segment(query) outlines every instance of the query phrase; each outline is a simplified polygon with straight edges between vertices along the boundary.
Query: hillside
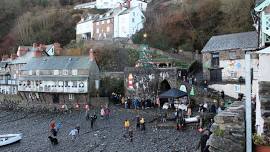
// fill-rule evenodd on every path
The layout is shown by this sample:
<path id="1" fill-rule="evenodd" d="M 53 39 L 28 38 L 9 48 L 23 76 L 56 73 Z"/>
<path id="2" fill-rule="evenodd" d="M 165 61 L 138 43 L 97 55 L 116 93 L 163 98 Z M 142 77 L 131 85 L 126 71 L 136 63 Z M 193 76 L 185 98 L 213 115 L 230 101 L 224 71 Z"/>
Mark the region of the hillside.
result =
<path id="1" fill-rule="evenodd" d="M 180 49 L 187 51 L 192 51 L 196 49 L 201 50 L 202 48 L 211 36 L 215 35 L 255 30 L 252 26 L 252 19 L 250 15 L 250 12 L 254 4 L 253 0 L 156 0 L 151 2 L 146 13 L 147 20 L 145 25 L 145 29 L 133 37 L 133 40 L 138 43 L 143 43 L 142 34 L 146 32 L 148 36 L 146 40 L 151 46 L 162 49 L 167 50 L 171 48 Z"/>
<path id="2" fill-rule="evenodd" d="M 148 36 L 146 40 L 151 46 L 165 50 L 169 50 L 170 48 L 181 49 L 188 51 L 192 51 L 196 49 L 200 50 L 211 36 L 220 34 L 247 31 L 254 30 L 252 26 L 252 21 L 250 15 L 250 11 L 253 5 L 253 0 L 152 0 L 146 13 L 147 21 L 145 24 L 145 29 L 133 37 L 135 43 L 143 43 L 142 34 L 147 32 Z M 33 42 L 49 43 L 58 42 L 63 46 L 67 45 L 71 40 L 75 39 L 75 25 L 80 19 L 80 15 L 86 13 L 85 11 L 72 10 L 75 4 L 91 1 L 92 0 L 5 0 L 0 0 L 0 55 L 14 53 L 19 45 L 32 45 Z M 89 10 L 93 13 L 101 13 L 100 11 L 94 10 Z"/>

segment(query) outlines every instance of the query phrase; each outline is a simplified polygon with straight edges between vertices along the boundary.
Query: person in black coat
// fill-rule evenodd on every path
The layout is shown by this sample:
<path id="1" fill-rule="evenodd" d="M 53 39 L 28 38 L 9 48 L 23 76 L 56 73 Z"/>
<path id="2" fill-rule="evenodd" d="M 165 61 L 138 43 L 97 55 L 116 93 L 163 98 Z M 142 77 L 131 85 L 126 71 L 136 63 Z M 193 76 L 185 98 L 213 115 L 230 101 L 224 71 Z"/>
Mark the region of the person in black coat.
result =
<path id="1" fill-rule="evenodd" d="M 197 148 L 201 147 L 201 152 L 208 152 L 209 150 L 208 151 L 209 146 L 206 145 L 207 141 L 209 138 L 210 133 L 209 130 L 205 130 L 202 134 L 200 140 L 199 144 L 198 144 Z"/>

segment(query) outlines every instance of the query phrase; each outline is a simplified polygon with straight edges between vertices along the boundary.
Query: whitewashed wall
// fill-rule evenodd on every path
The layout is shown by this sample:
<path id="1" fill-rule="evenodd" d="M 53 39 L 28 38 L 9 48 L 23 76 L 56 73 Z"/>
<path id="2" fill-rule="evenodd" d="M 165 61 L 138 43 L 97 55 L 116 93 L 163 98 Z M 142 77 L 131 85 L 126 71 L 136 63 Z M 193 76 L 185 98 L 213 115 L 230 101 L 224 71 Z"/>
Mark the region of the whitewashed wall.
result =
<path id="1" fill-rule="evenodd" d="M 77 87 L 72 87 L 73 83 L 73 81 L 68 81 L 68 86 L 70 87 L 66 87 L 65 82 L 66 81 L 42 81 L 42 84 L 41 84 L 37 86 L 35 81 L 29 81 L 31 82 L 29 86 L 27 85 L 27 81 L 21 81 L 20 84 L 22 84 L 18 86 L 18 91 L 24 91 L 41 92 L 49 92 L 66 93 L 87 93 L 88 91 L 88 81 L 86 80 L 84 81 L 77 81 Z M 82 83 L 83 87 L 79 87 Z"/>
<path id="2" fill-rule="evenodd" d="M 115 33 L 115 36 L 113 37 L 125 37 L 129 38 L 130 37 L 138 31 L 143 28 L 144 19 L 141 17 L 145 17 L 139 8 L 140 7 L 136 7 L 136 8 L 129 12 L 129 13 L 121 15 L 119 15 L 119 19 L 118 28 L 119 33 Z"/>
<path id="3" fill-rule="evenodd" d="M 89 21 L 85 21 L 77 24 L 76 28 L 76 32 L 77 36 L 79 34 L 91 33 L 91 38 L 93 35 L 93 20 L 87 20 Z"/>
<path id="4" fill-rule="evenodd" d="M 220 60 L 220 67 L 222 67 L 225 69 L 222 69 L 222 80 L 234 79 L 237 80 L 240 76 L 245 77 L 245 60 L 243 59 L 239 59 L 241 60 Z M 252 59 L 251 67 L 253 68 L 254 76 L 254 77 L 258 77 L 258 63 L 259 63 L 258 59 Z M 232 77 L 231 74 L 233 71 L 236 74 L 235 77 Z"/>
<path id="5" fill-rule="evenodd" d="M 119 6 L 119 3 L 123 3 L 125 1 L 123 0 L 96 0 L 96 8 L 98 9 L 102 9 L 115 8 Z"/>
<path id="6" fill-rule="evenodd" d="M 214 85 L 209 85 L 209 88 L 211 88 L 218 91 L 222 91 L 223 90 L 226 95 L 236 98 L 238 98 L 238 93 L 242 93 L 245 94 L 245 84 L 212 84 Z M 255 95 L 258 87 L 258 82 L 257 80 L 253 80 L 252 91 L 252 98 Z"/>
<path id="7" fill-rule="evenodd" d="M 260 54 L 259 57 L 259 81 L 270 81 L 270 54 Z"/>

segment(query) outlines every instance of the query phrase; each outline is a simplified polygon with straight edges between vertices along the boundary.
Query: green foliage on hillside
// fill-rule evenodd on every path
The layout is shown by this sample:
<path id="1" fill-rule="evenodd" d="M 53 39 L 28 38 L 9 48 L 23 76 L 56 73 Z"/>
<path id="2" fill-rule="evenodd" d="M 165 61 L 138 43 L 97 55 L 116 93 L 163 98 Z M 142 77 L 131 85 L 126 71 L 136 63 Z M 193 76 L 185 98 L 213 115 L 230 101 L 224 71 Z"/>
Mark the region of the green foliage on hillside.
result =
<path id="1" fill-rule="evenodd" d="M 155 0 L 150 4 L 146 13 L 146 19 L 145 28 L 137 34 L 133 36 L 134 43 L 145 43 L 142 37 L 143 33 L 147 33 L 148 36 L 146 40 L 150 46 L 166 50 L 173 48 L 180 49 L 188 51 L 192 51 L 196 49 L 201 50 L 206 43 L 212 36 L 216 35 L 249 31 L 255 30 L 252 26 L 252 19 L 250 13 L 254 6 L 254 0 L 181 0 L 172 1 L 160 0 Z"/>
<path id="2" fill-rule="evenodd" d="M 62 46 L 67 44 L 76 37 L 75 32 L 76 34 L 75 28 L 76 24 L 80 19 L 80 15 L 86 13 L 86 11 L 77 10 L 73 10 L 73 4 L 92 1 L 90 0 L 1 0 L 0 3 L 0 55 L 7 53 L 14 53 L 19 45 L 31 45 L 35 42 L 43 43 L 47 44 L 55 42 L 59 42 Z M 93 10 L 89 10 L 89 12 L 94 13 L 98 13 L 101 11 Z"/>

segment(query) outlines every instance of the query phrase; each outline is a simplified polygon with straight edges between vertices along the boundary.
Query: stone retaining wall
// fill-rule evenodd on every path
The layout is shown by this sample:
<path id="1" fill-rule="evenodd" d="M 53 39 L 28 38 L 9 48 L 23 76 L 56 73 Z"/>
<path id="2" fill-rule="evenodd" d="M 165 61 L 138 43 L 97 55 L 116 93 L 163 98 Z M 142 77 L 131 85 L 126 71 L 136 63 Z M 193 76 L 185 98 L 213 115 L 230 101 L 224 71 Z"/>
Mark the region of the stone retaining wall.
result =
<path id="1" fill-rule="evenodd" d="M 20 95 L 21 94 L 15 95 L 8 95 L 0 94 L 0 107 L 1 109 L 18 110 L 33 112 L 42 111 L 55 111 L 53 112 L 64 110 L 60 108 L 62 104 L 58 103 L 59 104 L 40 102 L 32 102 L 31 100 L 27 100 Z M 107 97 L 92 97 L 89 102 L 90 106 L 90 108 L 96 108 L 101 106 L 102 105 L 106 105 L 110 102 L 109 101 Z M 75 109 L 75 102 L 73 103 L 69 102 L 71 103 L 66 103 L 67 106 L 69 110 L 71 110 Z M 84 108 L 84 104 L 86 103 L 80 103 L 80 110 L 85 110 Z"/>
<path id="2" fill-rule="evenodd" d="M 270 82 L 269 82 L 261 81 L 263 82 L 259 82 L 259 93 L 261 105 L 261 113 L 262 117 L 264 120 L 264 134 L 268 136 L 269 138 L 270 136 L 270 90 L 269 92 L 270 88 Z"/>
<path id="3" fill-rule="evenodd" d="M 212 134 L 207 142 L 208 145 L 210 145 L 209 151 L 212 152 L 244 152 L 245 148 L 245 132 L 244 111 L 244 103 L 240 101 L 235 101 L 232 105 L 225 110 L 214 117 L 214 122 L 216 122 L 212 125 L 211 130 Z"/>

